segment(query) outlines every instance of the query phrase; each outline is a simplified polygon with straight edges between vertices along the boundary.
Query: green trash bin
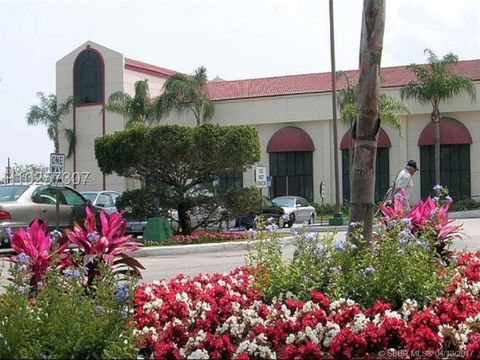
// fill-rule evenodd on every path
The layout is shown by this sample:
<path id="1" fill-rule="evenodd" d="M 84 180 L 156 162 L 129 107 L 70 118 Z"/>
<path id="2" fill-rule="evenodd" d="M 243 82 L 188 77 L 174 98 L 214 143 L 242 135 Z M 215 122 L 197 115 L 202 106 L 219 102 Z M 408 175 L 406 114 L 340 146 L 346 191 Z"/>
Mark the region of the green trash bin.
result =
<path id="1" fill-rule="evenodd" d="M 173 237 L 173 232 L 170 223 L 166 217 L 152 217 L 147 220 L 147 224 L 143 234 L 143 239 L 146 240 L 156 242 L 163 242 Z"/>

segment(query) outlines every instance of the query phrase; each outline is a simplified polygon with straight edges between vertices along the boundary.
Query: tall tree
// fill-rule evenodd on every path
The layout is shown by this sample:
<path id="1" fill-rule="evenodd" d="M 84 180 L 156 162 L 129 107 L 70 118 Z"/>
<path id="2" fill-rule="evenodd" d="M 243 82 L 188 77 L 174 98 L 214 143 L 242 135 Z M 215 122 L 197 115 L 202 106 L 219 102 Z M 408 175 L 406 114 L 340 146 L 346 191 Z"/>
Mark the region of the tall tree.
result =
<path id="1" fill-rule="evenodd" d="M 61 134 L 64 134 L 67 141 L 68 149 L 66 157 L 68 158 L 72 155 L 75 144 L 75 135 L 72 129 L 69 129 L 62 126 L 61 122 L 61 118 L 69 113 L 73 107 L 74 101 L 73 97 L 69 97 L 63 103 L 58 103 L 56 95 L 52 94 L 45 96 L 43 92 L 38 92 L 37 95 L 40 99 L 40 105 L 32 105 L 26 117 L 28 125 L 35 125 L 42 124 L 47 127 L 47 133 L 49 137 L 54 143 L 54 149 L 57 154 L 59 151 L 59 139 Z"/>
<path id="2" fill-rule="evenodd" d="M 159 120 L 167 116 L 172 112 L 176 112 L 180 114 L 191 111 L 194 115 L 198 126 L 202 125 L 212 118 L 214 113 L 214 107 L 213 103 L 209 97 L 207 86 L 208 80 L 205 66 L 201 66 L 195 70 L 193 75 L 189 76 L 184 74 L 177 73 L 168 78 L 163 87 L 163 92 L 156 102 L 155 106 L 157 119 Z"/>
<path id="3" fill-rule="evenodd" d="M 412 64 L 407 68 L 414 73 L 417 79 L 410 82 L 401 89 L 401 97 L 407 99 L 411 98 L 416 100 L 423 105 L 431 104 L 432 107 L 431 118 L 434 128 L 434 147 L 435 169 L 435 180 L 438 185 L 441 181 L 440 176 L 440 127 L 439 123 L 441 115 L 440 112 L 440 103 L 450 100 L 457 96 L 463 92 L 467 92 L 470 97 L 472 102 L 476 100 L 476 91 L 473 82 L 467 77 L 460 75 L 454 73 L 454 66 L 458 61 L 458 56 L 451 53 L 446 54 L 440 60 L 432 50 L 425 49 L 424 53 L 428 55 L 428 65 L 422 65 Z"/>
<path id="4" fill-rule="evenodd" d="M 135 87 L 135 93 L 133 97 L 126 93 L 119 91 L 111 94 L 105 106 L 106 111 L 114 112 L 123 115 L 126 120 L 126 127 L 130 127 L 134 124 L 144 124 L 152 119 L 154 114 L 154 110 L 153 101 L 150 97 L 148 80 L 142 80 L 135 82 L 134 89 Z"/>
<path id="5" fill-rule="evenodd" d="M 357 99 L 358 105 L 357 119 L 352 132 L 355 144 L 352 170 L 351 187 L 350 223 L 362 221 L 364 225 L 363 235 L 365 240 L 371 240 L 372 234 L 376 149 L 377 151 L 377 137 L 380 126 L 379 112 L 378 110 L 380 79 L 379 75 L 383 45 L 383 38 L 385 23 L 385 0 L 364 0 L 361 36 L 358 93 Z"/>
<path id="6" fill-rule="evenodd" d="M 187 127 L 175 125 L 164 125 L 151 127 L 135 126 L 120 132 L 95 139 L 95 154 L 100 169 L 107 174 L 114 172 L 121 176 L 133 177 L 140 176 L 148 179 L 156 189 L 156 193 L 163 207 L 177 209 L 182 233 L 187 234 L 191 233 L 190 213 L 199 205 L 212 197 L 209 187 L 217 175 L 230 171 L 242 171 L 260 159 L 260 145 L 256 128 L 247 126 L 222 126 L 209 124 L 196 127 Z"/>

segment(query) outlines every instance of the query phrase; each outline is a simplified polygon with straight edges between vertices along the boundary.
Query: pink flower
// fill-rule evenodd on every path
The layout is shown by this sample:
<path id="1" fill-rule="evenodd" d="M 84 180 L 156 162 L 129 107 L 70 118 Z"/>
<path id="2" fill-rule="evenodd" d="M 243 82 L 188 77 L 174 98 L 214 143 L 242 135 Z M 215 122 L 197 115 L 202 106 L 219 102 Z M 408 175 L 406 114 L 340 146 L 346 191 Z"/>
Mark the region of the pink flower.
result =
<path id="1" fill-rule="evenodd" d="M 11 243 L 12 248 L 19 254 L 25 254 L 28 258 L 28 267 L 32 270 L 34 274 L 31 280 L 31 285 L 35 288 L 41 280 L 47 269 L 55 258 L 59 256 L 62 260 L 60 267 L 68 266 L 69 262 L 68 255 L 63 252 L 69 244 L 65 238 L 60 239 L 58 248 L 53 248 L 53 244 L 47 232 L 47 223 L 40 224 L 36 218 L 28 229 L 21 228 L 13 235 Z M 12 261 L 19 262 L 18 255 L 11 258 Z"/>
<path id="2" fill-rule="evenodd" d="M 123 235 L 127 226 L 120 213 L 114 213 L 108 216 L 102 211 L 100 215 L 101 225 L 101 232 L 97 233 L 97 226 L 95 216 L 87 206 L 86 211 L 86 216 L 83 229 L 80 225 L 75 224 L 73 231 L 68 228 L 65 232 L 69 239 L 84 253 L 86 257 L 93 258 L 99 255 L 107 265 L 112 266 L 116 257 L 121 256 L 128 251 L 134 251 L 143 245 L 130 240 L 130 235 Z"/>

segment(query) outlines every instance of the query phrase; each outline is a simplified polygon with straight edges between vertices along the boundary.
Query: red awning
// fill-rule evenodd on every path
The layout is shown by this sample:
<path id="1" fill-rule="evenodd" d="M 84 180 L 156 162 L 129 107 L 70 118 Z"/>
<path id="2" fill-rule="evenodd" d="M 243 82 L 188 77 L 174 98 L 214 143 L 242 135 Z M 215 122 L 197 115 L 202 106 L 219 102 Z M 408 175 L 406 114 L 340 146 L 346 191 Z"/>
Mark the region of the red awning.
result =
<path id="1" fill-rule="evenodd" d="M 457 120 L 452 118 L 440 118 L 440 144 L 444 145 L 465 144 L 472 144 L 472 138 L 467 128 L 464 124 Z M 434 145 L 434 127 L 432 122 L 429 122 L 424 128 L 419 137 L 418 144 L 419 146 L 423 146 Z"/>
<path id="2" fill-rule="evenodd" d="M 267 149 L 267 153 L 278 152 L 302 152 L 300 151 L 312 152 L 315 150 L 313 142 L 308 134 L 303 130 L 297 127 L 290 126 L 281 129 L 276 132 L 271 138 L 268 144 Z"/>
<path id="3" fill-rule="evenodd" d="M 391 143 L 389 138 L 385 131 L 381 128 L 380 127 L 379 136 L 378 134 L 377 148 L 389 148 L 391 147 Z M 341 150 L 350 149 L 352 142 L 351 130 L 348 130 L 344 135 L 342 139 L 340 144 L 340 148 Z"/>

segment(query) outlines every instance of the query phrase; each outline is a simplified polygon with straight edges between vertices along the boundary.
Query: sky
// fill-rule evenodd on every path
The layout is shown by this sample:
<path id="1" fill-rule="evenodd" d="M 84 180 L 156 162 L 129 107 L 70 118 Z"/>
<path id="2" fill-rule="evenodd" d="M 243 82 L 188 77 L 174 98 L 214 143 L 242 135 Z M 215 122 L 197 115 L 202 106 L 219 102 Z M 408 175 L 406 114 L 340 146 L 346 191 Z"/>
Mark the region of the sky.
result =
<path id="1" fill-rule="evenodd" d="M 55 62 L 88 40 L 91 40 L 134 59 L 190 74 L 200 65 L 206 66 L 210 80 L 217 75 L 226 80 L 242 79 L 330 71 L 329 16 L 328 0 L 155 0 L 95 0 L 0 0 L 0 177 L 3 177 L 8 156 L 12 164 L 48 164 L 53 145 L 47 136 L 45 127 L 27 125 L 25 118 L 30 106 L 38 103 L 37 92 L 55 93 Z M 439 57 L 451 51 L 463 60 L 480 58 L 480 0 L 387 0 L 382 66 L 393 66 L 427 62 L 423 50 L 432 49 Z M 358 63 L 363 0 L 334 0 L 336 70 L 358 69 Z"/>

